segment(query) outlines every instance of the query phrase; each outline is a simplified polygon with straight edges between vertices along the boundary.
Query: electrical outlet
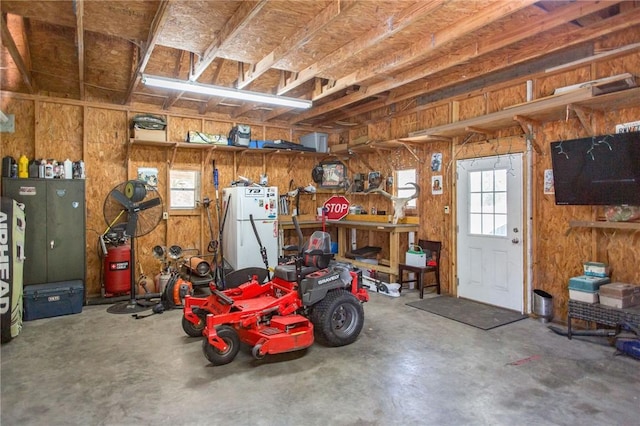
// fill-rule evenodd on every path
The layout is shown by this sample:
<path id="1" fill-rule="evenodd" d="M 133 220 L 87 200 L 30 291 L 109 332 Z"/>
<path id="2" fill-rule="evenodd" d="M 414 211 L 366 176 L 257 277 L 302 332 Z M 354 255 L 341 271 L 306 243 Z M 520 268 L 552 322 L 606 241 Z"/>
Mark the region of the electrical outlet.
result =
<path id="1" fill-rule="evenodd" d="M 166 212 L 163 212 L 162 216 L 163 220 L 168 220 L 169 216 L 168 212 L 164 211 Z"/>
<path id="2" fill-rule="evenodd" d="M 449 206 L 444 206 L 444 212 L 445 214 L 449 214 L 450 213 Z"/>

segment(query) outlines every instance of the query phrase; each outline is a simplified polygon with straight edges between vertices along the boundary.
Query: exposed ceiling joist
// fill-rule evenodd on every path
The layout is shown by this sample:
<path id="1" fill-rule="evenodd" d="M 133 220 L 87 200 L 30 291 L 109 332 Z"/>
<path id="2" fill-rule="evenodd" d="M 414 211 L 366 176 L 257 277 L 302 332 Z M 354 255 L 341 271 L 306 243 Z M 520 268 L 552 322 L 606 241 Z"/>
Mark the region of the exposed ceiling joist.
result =
<path id="1" fill-rule="evenodd" d="M 369 86 L 366 91 L 360 91 L 343 97 L 298 115 L 290 122 L 294 123 L 298 120 L 305 120 L 339 108 L 344 108 L 349 105 L 367 98 L 381 92 L 393 89 L 471 60 L 484 54 L 486 50 L 478 50 L 477 45 L 469 45 L 459 49 L 456 57 L 446 57 L 434 58 L 426 63 L 396 74 L 393 80 L 386 80 Z M 510 37 L 502 43 L 497 39 L 491 44 L 491 48 L 495 50 L 500 49 L 522 40 L 532 37 L 549 29 L 563 24 L 572 17 L 579 17 L 611 5 L 596 1 L 586 5 L 581 2 L 568 5 L 549 14 L 542 26 L 532 26 L 528 29 L 522 29 L 520 38 Z M 558 44 L 557 49 L 567 47 L 566 45 Z M 502 68 L 506 62 L 500 62 L 498 66 Z M 492 16 L 497 17 L 495 9 Z M 469 24 L 463 24 L 467 29 Z M 451 28 L 446 32 L 451 34 Z M 568 13 L 569 9 L 573 13 Z M 573 31 L 582 31 L 582 29 Z"/>
<path id="2" fill-rule="evenodd" d="M 17 67 L 30 93 L 34 93 L 34 87 L 30 71 L 27 67 L 9 30 L 7 23 L 7 16 L 3 12 L 1 19 L 2 43 L 7 49 L 10 55 Z"/>
<path id="3" fill-rule="evenodd" d="M 257 2 L 249 1 L 242 1 L 234 14 L 225 24 L 216 39 L 207 47 L 199 61 L 195 65 L 189 78 L 192 81 L 196 81 L 209 66 L 218 55 L 219 50 L 224 46 L 224 44 L 238 35 L 248 26 L 251 25 L 252 21 L 262 8 L 267 4 L 267 0 L 261 0 Z"/>
<path id="4" fill-rule="evenodd" d="M 84 60 L 85 56 L 84 51 L 84 27 L 83 23 L 84 7 L 84 0 L 74 0 L 74 6 L 76 17 L 76 38 L 78 62 L 79 86 L 80 99 L 84 101 L 85 95 L 85 90 L 84 83 L 85 78 L 84 73 Z"/>
<path id="5" fill-rule="evenodd" d="M 237 88 L 241 89 L 247 86 L 270 69 L 284 57 L 301 48 L 318 32 L 324 28 L 344 11 L 344 6 L 342 6 L 342 0 L 335 0 L 311 21 L 292 36 L 287 38 L 275 49 L 257 63 L 250 67 L 250 69 L 239 75 L 239 79 L 237 84 Z M 353 2 L 346 6 L 349 10 L 349 5 L 353 6 Z"/>
<path id="6" fill-rule="evenodd" d="M 131 77 L 129 85 L 125 97 L 124 104 L 128 104 L 131 101 L 131 97 L 135 88 L 140 84 L 142 74 L 145 70 L 145 69 L 157 42 L 161 31 L 169 17 L 167 12 L 169 5 L 172 0 L 161 0 L 151 26 L 144 50 Z"/>
<path id="7" fill-rule="evenodd" d="M 350 42 L 301 71 L 292 79 L 283 86 L 279 88 L 277 93 L 280 95 L 284 94 L 298 87 L 313 78 L 318 74 L 328 69 L 335 67 L 348 60 L 359 53 L 375 45 L 385 39 L 391 37 L 404 29 L 419 19 L 443 5 L 444 0 L 430 0 L 415 4 L 402 11 L 398 16 L 394 17 L 387 23 L 376 27 L 365 33 L 356 39 Z"/>

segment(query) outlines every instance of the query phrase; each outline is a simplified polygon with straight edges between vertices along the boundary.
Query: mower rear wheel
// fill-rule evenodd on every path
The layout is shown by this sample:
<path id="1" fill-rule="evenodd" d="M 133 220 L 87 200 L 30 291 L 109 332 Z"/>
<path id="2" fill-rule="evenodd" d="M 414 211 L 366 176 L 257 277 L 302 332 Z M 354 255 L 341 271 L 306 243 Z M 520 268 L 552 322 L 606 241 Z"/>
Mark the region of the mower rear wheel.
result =
<path id="1" fill-rule="evenodd" d="M 359 300 L 351 293 L 345 290 L 336 290 L 328 293 L 326 297 L 315 305 L 310 318 L 314 326 L 315 336 L 318 341 L 326 345 L 335 347 L 347 345 L 353 343 L 357 338 L 363 328 L 364 320 L 364 310 Z"/>
<path id="2" fill-rule="evenodd" d="M 206 358 L 214 365 L 224 365 L 230 363 L 235 358 L 239 351 L 240 347 L 240 340 L 238 334 L 234 328 L 230 326 L 222 325 L 216 329 L 217 334 L 228 346 L 227 350 L 224 351 L 220 351 L 209 343 L 207 339 L 203 339 L 203 351 Z"/>
<path id="3" fill-rule="evenodd" d="M 205 321 L 199 317 L 199 321 L 198 324 L 194 324 L 183 316 L 182 319 L 182 326 L 183 330 L 188 336 L 193 337 L 202 337 L 202 333 L 204 329 L 205 325 Z"/>

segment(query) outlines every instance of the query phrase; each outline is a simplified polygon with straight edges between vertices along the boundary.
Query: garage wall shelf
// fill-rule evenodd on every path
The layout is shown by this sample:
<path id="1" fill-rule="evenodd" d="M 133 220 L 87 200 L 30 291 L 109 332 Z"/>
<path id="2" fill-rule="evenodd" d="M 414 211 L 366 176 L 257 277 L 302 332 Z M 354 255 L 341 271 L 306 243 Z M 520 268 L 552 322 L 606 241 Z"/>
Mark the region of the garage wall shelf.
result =
<path id="1" fill-rule="evenodd" d="M 452 141 L 454 137 L 461 137 L 471 133 L 480 133 L 490 136 L 503 129 L 519 125 L 527 135 L 531 132 L 529 125 L 533 128 L 538 127 L 546 122 L 564 120 L 571 114 L 575 114 L 590 135 L 597 133 L 590 124 L 587 116 L 591 114 L 602 114 L 606 111 L 635 107 L 640 105 L 640 88 L 636 87 L 605 94 L 597 94 L 593 87 L 586 87 L 559 95 L 550 96 L 510 107 L 496 112 L 472 118 L 430 128 L 410 133 L 408 137 L 399 139 L 400 141 L 415 142 L 438 141 Z M 540 153 L 542 149 L 534 142 L 534 149 Z"/>

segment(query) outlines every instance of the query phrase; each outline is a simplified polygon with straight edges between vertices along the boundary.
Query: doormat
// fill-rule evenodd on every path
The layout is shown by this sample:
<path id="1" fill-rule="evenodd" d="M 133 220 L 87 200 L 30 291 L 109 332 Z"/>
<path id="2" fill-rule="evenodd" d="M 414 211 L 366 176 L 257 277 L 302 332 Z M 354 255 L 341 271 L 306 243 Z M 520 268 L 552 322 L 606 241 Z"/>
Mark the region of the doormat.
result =
<path id="1" fill-rule="evenodd" d="M 439 296 L 431 298 L 423 299 L 418 301 L 407 303 L 406 305 L 429 312 L 469 325 L 485 330 L 492 329 L 507 324 L 527 318 L 528 316 L 515 311 L 489 305 L 475 301 L 447 296 Z"/>

